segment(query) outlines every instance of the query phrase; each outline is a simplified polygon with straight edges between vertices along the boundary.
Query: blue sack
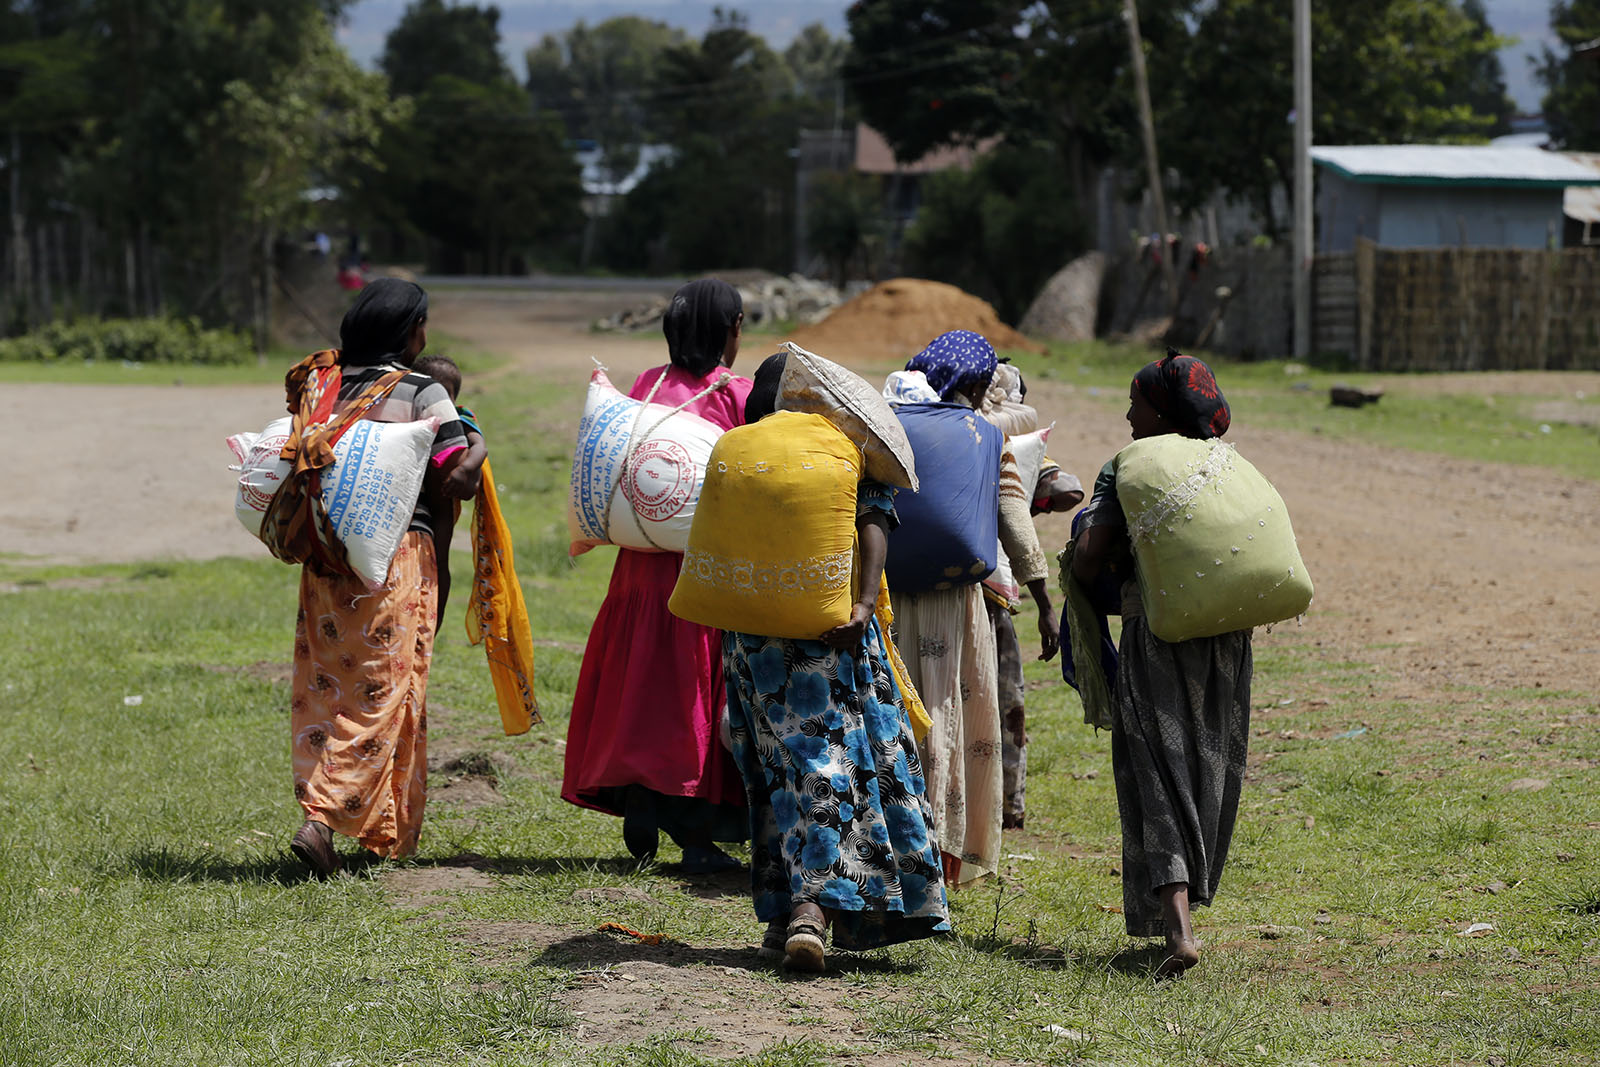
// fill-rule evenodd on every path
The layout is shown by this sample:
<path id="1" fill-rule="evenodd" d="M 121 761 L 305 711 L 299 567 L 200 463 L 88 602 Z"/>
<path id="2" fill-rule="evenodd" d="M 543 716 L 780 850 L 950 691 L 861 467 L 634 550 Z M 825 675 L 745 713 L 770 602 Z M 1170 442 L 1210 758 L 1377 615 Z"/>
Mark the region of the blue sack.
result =
<path id="1" fill-rule="evenodd" d="M 991 574 L 997 564 L 999 511 L 998 482 L 1003 444 L 1003 433 L 971 408 L 956 403 L 904 403 L 894 407 L 914 452 L 921 483 L 919 492 L 900 490 L 894 500 L 900 525 L 889 534 L 885 575 L 893 592 L 916 593 L 976 583 Z"/>

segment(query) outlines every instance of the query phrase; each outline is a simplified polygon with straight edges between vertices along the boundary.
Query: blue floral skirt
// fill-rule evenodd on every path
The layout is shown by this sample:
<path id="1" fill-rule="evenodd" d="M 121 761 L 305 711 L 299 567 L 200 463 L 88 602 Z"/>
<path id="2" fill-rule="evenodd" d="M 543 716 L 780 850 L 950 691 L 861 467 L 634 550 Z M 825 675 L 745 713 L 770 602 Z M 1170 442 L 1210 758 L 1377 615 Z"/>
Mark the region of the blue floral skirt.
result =
<path id="1" fill-rule="evenodd" d="M 872 620 L 859 648 L 843 653 L 817 641 L 801 641 L 725 632 L 723 657 L 734 756 L 745 781 L 750 808 L 752 886 L 757 917 L 766 922 L 787 921 L 795 904 L 808 902 L 834 911 L 833 944 L 842 949 L 864 949 L 942 934 L 950 930 L 939 856 L 918 753 L 901 705 L 879 628 Z"/>

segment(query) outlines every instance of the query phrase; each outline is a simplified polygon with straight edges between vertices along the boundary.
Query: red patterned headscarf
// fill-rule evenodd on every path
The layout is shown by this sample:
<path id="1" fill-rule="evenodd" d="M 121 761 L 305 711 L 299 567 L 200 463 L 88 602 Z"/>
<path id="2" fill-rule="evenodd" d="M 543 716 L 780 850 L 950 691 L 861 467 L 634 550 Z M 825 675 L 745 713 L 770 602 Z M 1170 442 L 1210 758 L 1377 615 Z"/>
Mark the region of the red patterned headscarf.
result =
<path id="1" fill-rule="evenodd" d="M 1229 406 L 1208 366 L 1200 359 L 1180 354 L 1170 347 L 1162 359 L 1149 363 L 1134 376 L 1133 385 L 1150 405 L 1184 436 L 1204 440 L 1223 436 L 1229 427 L 1231 419 Z"/>

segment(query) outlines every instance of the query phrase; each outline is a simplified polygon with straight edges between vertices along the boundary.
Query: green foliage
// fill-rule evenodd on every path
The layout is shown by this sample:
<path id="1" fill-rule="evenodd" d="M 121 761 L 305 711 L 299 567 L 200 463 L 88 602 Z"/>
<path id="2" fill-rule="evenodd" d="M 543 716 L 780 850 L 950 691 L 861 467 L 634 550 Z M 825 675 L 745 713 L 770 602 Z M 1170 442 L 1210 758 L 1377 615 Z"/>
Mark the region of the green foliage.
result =
<path id="1" fill-rule="evenodd" d="M 412 227 L 437 245 L 432 260 L 445 269 L 505 272 L 511 257 L 532 245 L 564 235 L 577 228 L 580 191 L 576 166 L 553 116 L 533 114 L 523 91 L 510 81 L 480 84 L 441 74 L 413 99 L 414 115 L 389 129 L 383 148 L 387 171 L 380 184 L 392 222 Z"/>
<path id="2" fill-rule="evenodd" d="M 1558 53 L 1545 46 L 1536 67 L 1536 76 L 1547 89 L 1542 104 L 1552 141 L 1567 150 L 1590 151 L 1600 149 L 1600 65 L 1593 56 L 1579 56 L 1573 50 L 1600 37 L 1600 3 L 1595 0 L 1556 0 L 1550 8 L 1550 25 L 1566 51 Z"/>
<path id="3" fill-rule="evenodd" d="M 1320 144 L 1371 144 L 1483 140 L 1497 129 L 1507 107 L 1496 52 L 1505 42 L 1464 11 L 1459 0 L 1358 0 L 1338 5 L 1312 5 L 1313 141 Z M 1183 92 L 1157 104 L 1162 163 L 1183 176 L 1177 203 L 1191 209 L 1223 189 L 1251 202 L 1266 233 L 1276 236 L 1286 222 L 1273 212 L 1273 190 L 1289 200 L 1293 169 L 1292 9 L 1260 0 L 1218 0 L 1199 20 L 1183 61 Z"/>
<path id="4" fill-rule="evenodd" d="M 471 83 L 488 84 L 509 80 L 511 75 L 500 53 L 499 9 L 493 5 L 459 4 L 446 5 L 443 0 L 412 0 L 386 39 L 379 63 L 395 95 L 415 95 L 423 92 L 436 77 L 449 76 Z"/>
<path id="5" fill-rule="evenodd" d="M 749 265 L 787 270 L 792 253 L 794 166 L 791 156 L 805 105 L 782 58 L 749 30 L 742 16 L 719 9 L 713 25 L 700 41 L 686 41 L 662 50 L 651 111 L 651 126 L 675 152 L 670 162 L 657 166 L 603 225 L 598 239 L 604 262 L 610 268 L 691 272 Z"/>
<path id="6" fill-rule="evenodd" d="M 0 340 L 0 362 L 50 362 L 83 361 L 211 365 L 238 364 L 254 359 L 254 350 L 246 339 L 231 331 L 203 329 L 196 319 L 125 319 L 95 320 L 55 321 L 20 337 Z"/>
<path id="7" fill-rule="evenodd" d="M 536 112 L 499 57 L 498 9 L 469 6 L 446 8 L 436 0 L 416 0 L 387 40 L 381 63 L 386 69 L 412 71 L 393 87 L 406 92 L 407 113 L 386 125 L 379 151 L 381 163 L 361 169 L 354 178 L 366 211 L 374 220 L 425 240 L 430 267 L 447 272 L 506 273 L 537 244 L 560 240 L 579 229 L 581 189 L 578 171 L 555 115 Z M 432 49 L 434 39 L 444 42 L 436 54 Z"/>
<path id="8" fill-rule="evenodd" d="M 81 251 L 90 256 L 79 277 L 98 280 L 78 297 L 93 310 L 135 314 L 167 307 L 214 322 L 248 322 L 272 236 L 305 220 L 304 190 L 370 150 L 386 105 L 381 78 L 363 72 L 333 39 L 333 19 L 344 7 L 338 0 L 152 0 L 146 3 L 34 3 L 7 6 L 14 36 L 0 47 L 0 66 L 17 79 L 0 94 L 0 117 L 16 135 L 6 154 L 26 178 L 20 202 L 11 204 L 14 226 L 69 221 L 80 228 Z"/>
<path id="9" fill-rule="evenodd" d="M 851 277 L 852 264 L 860 263 L 859 275 L 872 276 L 872 259 L 880 244 L 884 225 L 883 197 L 874 176 L 840 172 L 827 172 L 814 177 L 807 217 L 807 245 L 828 262 L 830 279 L 841 285 Z"/>
<path id="10" fill-rule="evenodd" d="M 1066 169 L 1067 188 L 1080 204 L 1088 204 L 1095 169 L 1116 161 L 1136 169 L 1142 166 L 1122 0 L 978 0 L 881 0 L 850 8 L 851 50 L 844 69 L 865 120 L 883 133 L 903 161 L 912 161 L 936 146 L 1000 135 L 1020 143 L 1053 145 Z M 1140 28 L 1152 58 L 1149 73 L 1153 95 L 1159 100 L 1181 91 L 1179 58 L 1188 46 L 1187 20 L 1196 6 L 1193 0 L 1146 0 L 1139 4 Z"/>
<path id="11" fill-rule="evenodd" d="M 1017 322 L 1048 277 L 1084 247 L 1086 238 L 1078 206 L 1064 192 L 1066 180 L 1060 160 L 1049 149 L 1003 146 L 979 159 L 970 171 L 954 169 L 931 175 L 924 183 L 924 201 L 906 240 L 905 252 L 910 273 L 952 283 L 992 302 L 1004 321 Z"/>
<path id="12" fill-rule="evenodd" d="M 527 89 L 537 109 L 558 113 L 570 138 L 595 142 L 602 150 L 602 165 L 613 181 L 619 181 L 636 167 L 639 147 L 648 140 L 651 97 L 665 49 L 681 45 L 687 40 L 682 30 L 637 16 L 618 16 L 590 26 L 581 20 L 570 30 L 561 35 L 546 35 L 526 53 Z"/>

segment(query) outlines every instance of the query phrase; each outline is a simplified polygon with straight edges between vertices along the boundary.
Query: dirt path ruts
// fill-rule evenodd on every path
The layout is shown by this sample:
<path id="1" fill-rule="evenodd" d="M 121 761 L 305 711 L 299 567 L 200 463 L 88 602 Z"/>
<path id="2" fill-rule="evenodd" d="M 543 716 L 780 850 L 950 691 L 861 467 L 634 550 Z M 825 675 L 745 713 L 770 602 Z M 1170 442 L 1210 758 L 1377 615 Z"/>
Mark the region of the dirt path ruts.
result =
<path id="1" fill-rule="evenodd" d="M 1600 486 L 1551 473 L 1326 440 L 1318 435 L 1253 429 L 1243 409 L 1229 438 L 1272 479 L 1286 499 L 1318 594 L 1302 625 L 1288 624 L 1262 640 L 1322 643 L 1333 656 L 1370 662 L 1414 681 L 1597 690 L 1600 683 Z M 13 456 L 7 505 L 0 517 L 0 552 L 72 561 L 207 557 L 263 553 L 230 514 L 232 483 L 224 437 L 275 418 L 281 403 L 271 387 L 225 387 L 16 385 L 19 456 Z M 665 356 L 659 338 L 591 334 L 586 324 L 627 297 L 593 293 L 442 290 L 433 299 L 432 324 L 437 332 L 509 357 L 511 368 L 582 377 L 599 358 L 621 386 Z M 1058 382 L 1038 382 L 1029 397 L 1056 426 L 1050 453 L 1087 481 L 1128 437 L 1118 415 Z M 1430 378 L 1431 389 L 1511 394 L 1538 387 L 1532 375 Z M 749 338 L 737 369 L 747 374 L 774 345 L 771 338 Z M 1048 552 L 1060 547 L 1067 529 L 1064 517 L 1045 517 L 1038 524 Z M 1562 389 L 1600 389 L 1600 375 L 1592 382 L 1563 376 Z M 72 412 L 72 432 L 63 432 L 64 412 Z"/>

